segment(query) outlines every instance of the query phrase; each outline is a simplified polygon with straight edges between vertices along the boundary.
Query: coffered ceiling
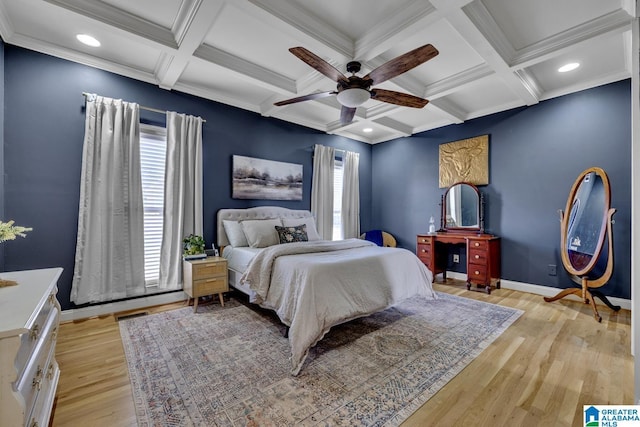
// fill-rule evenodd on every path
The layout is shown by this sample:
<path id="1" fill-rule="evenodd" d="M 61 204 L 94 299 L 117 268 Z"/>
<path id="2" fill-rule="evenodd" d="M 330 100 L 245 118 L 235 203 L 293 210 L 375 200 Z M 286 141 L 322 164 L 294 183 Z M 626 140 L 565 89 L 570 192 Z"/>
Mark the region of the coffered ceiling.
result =
<path id="1" fill-rule="evenodd" d="M 0 34 L 5 42 L 88 65 L 150 83 L 169 90 L 180 91 L 319 130 L 371 143 L 376 143 L 456 123 L 631 77 L 631 24 L 636 12 L 634 0 L 321 0 L 0 0 Z M 336 84 L 291 54 L 288 48 L 301 45 L 346 74 L 346 63 L 355 59 L 362 63 L 361 76 L 393 58 L 429 42 L 439 50 L 439 56 L 376 87 L 413 94 L 431 100 L 425 108 L 416 109 L 370 100 L 358 108 L 352 124 L 340 124 L 340 105 L 334 96 L 278 107 L 272 103 L 315 92 L 336 90 Z M 92 35 L 101 42 L 101 47 L 89 47 L 78 42 L 75 35 L 81 33 Z M 559 74 L 558 68 L 568 62 L 579 62 L 579 69 Z"/>

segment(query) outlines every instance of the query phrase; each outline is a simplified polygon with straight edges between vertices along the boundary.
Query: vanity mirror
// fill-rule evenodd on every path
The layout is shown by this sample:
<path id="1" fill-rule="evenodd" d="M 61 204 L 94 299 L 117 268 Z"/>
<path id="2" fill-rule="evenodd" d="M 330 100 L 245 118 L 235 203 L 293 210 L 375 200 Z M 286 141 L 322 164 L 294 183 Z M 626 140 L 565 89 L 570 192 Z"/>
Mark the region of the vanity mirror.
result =
<path id="1" fill-rule="evenodd" d="M 450 231 L 454 232 L 459 231 L 467 232 L 476 231 L 479 233 L 484 233 L 483 206 L 483 198 L 482 194 L 475 185 L 468 183 L 462 182 L 454 184 L 448 188 L 442 197 L 441 202 L 441 231 Z"/>
<path id="2" fill-rule="evenodd" d="M 600 287 L 607 283 L 613 271 L 613 252 L 612 217 L 616 210 L 610 207 L 610 187 L 608 177 L 602 168 L 593 167 L 582 172 L 573 185 L 569 194 L 565 211 L 560 210 L 561 227 L 561 256 L 564 267 L 573 279 L 581 287 L 565 289 L 552 298 L 543 298 L 548 302 L 554 301 L 570 294 L 579 295 L 586 303 L 590 303 L 593 309 L 595 319 L 600 322 L 601 318 L 597 310 L 593 297 L 598 297 L 608 306 L 617 311 L 621 307 L 612 305 L 603 293 L 595 289 Z M 606 263 L 603 271 L 598 271 L 597 265 Z M 602 251 L 607 241 L 606 251 Z"/>

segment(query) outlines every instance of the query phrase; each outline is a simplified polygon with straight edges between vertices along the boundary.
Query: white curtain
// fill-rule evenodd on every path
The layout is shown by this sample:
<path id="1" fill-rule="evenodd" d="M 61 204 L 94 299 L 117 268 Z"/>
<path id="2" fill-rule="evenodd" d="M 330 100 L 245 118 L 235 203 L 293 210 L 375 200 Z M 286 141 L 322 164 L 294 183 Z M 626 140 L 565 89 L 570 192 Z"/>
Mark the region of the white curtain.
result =
<path id="1" fill-rule="evenodd" d="M 360 234 L 360 217 L 359 174 L 359 153 L 351 152 L 346 152 L 343 162 L 343 185 L 342 200 L 341 221 L 343 238 L 357 238 Z"/>
<path id="2" fill-rule="evenodd" d="M 315 218 L 318 232 L 323 239 L 331 240 L 333 231 L 333 208 L 334 186 L 333 182 L 334 178 L 335 150 L 331 147 L 327 147 L 320 145 L 316 145 L 314 151 L 313 171 L 311 205 L 311 211 Z"/>
<path id="3" fill-rule="evenodd" d="M 137 104 L 97 96 L 89 96 L 86 105 L 85 135 L 83 149 L 78 226 L 74 273 L 70 300 L 77 304 L 107 301 L 139 295 L 145 293 L 144 266 L 144 243 L 142 190 L 140 164 L 139 108 Z"/>
<path id="4" fill-rule="evenodd" d="M 172 112 L 167 112 L 166 120 L 167 140 L 167 155 L 165 177 L 165 186 L 163 232 L 160 260 L 159 289 L 179 289 L 182 285 L 182 239 L 190 234 L 203 235 L 202 203 L 202 118 Z"/>

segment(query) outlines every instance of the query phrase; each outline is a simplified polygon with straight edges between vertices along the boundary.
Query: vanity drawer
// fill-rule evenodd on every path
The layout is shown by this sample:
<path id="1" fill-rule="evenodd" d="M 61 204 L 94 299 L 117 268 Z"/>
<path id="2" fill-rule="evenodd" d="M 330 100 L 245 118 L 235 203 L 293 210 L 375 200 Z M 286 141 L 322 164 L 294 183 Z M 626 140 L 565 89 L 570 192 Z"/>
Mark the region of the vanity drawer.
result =
<path id="1" fill-rule="evenodd" d="M 468 244 L 469 246 L 469 250 L 475 249 L 484 251 L 486 252 L 488 248 L 488 242 L 485 240 L 476 240 L 470 239 Z"/>
<path id="2" fill-rule="evenodd" d="M 417 249 L 417 254 L 419 257 L 423 257 L 423 256 L 427 257 L 431 257 L 432 253 L 432 246 L 429 244 L 418 244 Z"/>
<path id="3" fill-rule="evenodd" d="M 487 282 L 487 265 L 469 265 L 469 268 L 467 274 L 469 282 L 476 283 L 480 283 L 482 284 Z"/>
<path id="4" fill-rule="evenodd" d="M 475 264 L 486 265 L 487 259 L 487 252 L 484 250 L 474 249 L 470 249 L 469 252 L 469 258 L 468 262 L 471 264 Z"/>
<path id="5" fill-rule="evenodd" d="M 193 264 L 193 280 L 195 280 L 217 276 L 222 276 L 227 274 L 227 268 L 226 263 L 220 262 L 214 263 Z"/>
<path id="6" fill-rule="evenodd" d="M 428 237 L 418 236 L 417 239 L 418 246 L 423 244 L 428 245 L 432 245 L 432 238 Z"/>
<path id="7" fill-rule="evenodd" d="M 207 279 L 195 281 L 193 286 L 194 292 L 194 297 L 203 296 L 217 293 L 228 292 L 227 277 L 216 277 Z"/>

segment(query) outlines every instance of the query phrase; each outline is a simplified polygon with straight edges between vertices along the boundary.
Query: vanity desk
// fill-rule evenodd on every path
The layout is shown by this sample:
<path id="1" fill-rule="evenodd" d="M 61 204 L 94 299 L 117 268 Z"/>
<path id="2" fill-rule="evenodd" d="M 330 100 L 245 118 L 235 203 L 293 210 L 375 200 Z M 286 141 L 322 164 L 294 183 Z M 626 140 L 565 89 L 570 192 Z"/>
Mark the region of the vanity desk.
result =
<path id="1" fill-rule="evenodd" d="M 467 289 L 471 289 L 472 284 L 484 288 L 489 294 L 493 286 L 500 289 L 500 238 L 484 232 L 483 196 L 474 184 L 462 182 L 450 186 L 442 197 L 441 206 L 441 223 L 438 232 L 417 235 L 416 253 L 420 260 L 431 270 L 434 275 L 442 273 L 445 281 L 448 258 L 448 245 L 465 245 L 466 255 Z"/>
<path id="2" fill-rule="evenodd" d="M 500 238 L 489 234 L 479 233 L 464 233 L 438 232 L 434 234 L 423 234 L 417 235 L 417 244 L 416 248 L 419 259 L 431 270 L 434 275 L 442 273 L 445 281 L 448 255 L 448 244 L 464 244 L 466 249 L 467 289 L 471 289 L 471 285 L 485 288 L 486 292 L 490 294 L 493 284 L 498 290 L 500 286 Z"/>

